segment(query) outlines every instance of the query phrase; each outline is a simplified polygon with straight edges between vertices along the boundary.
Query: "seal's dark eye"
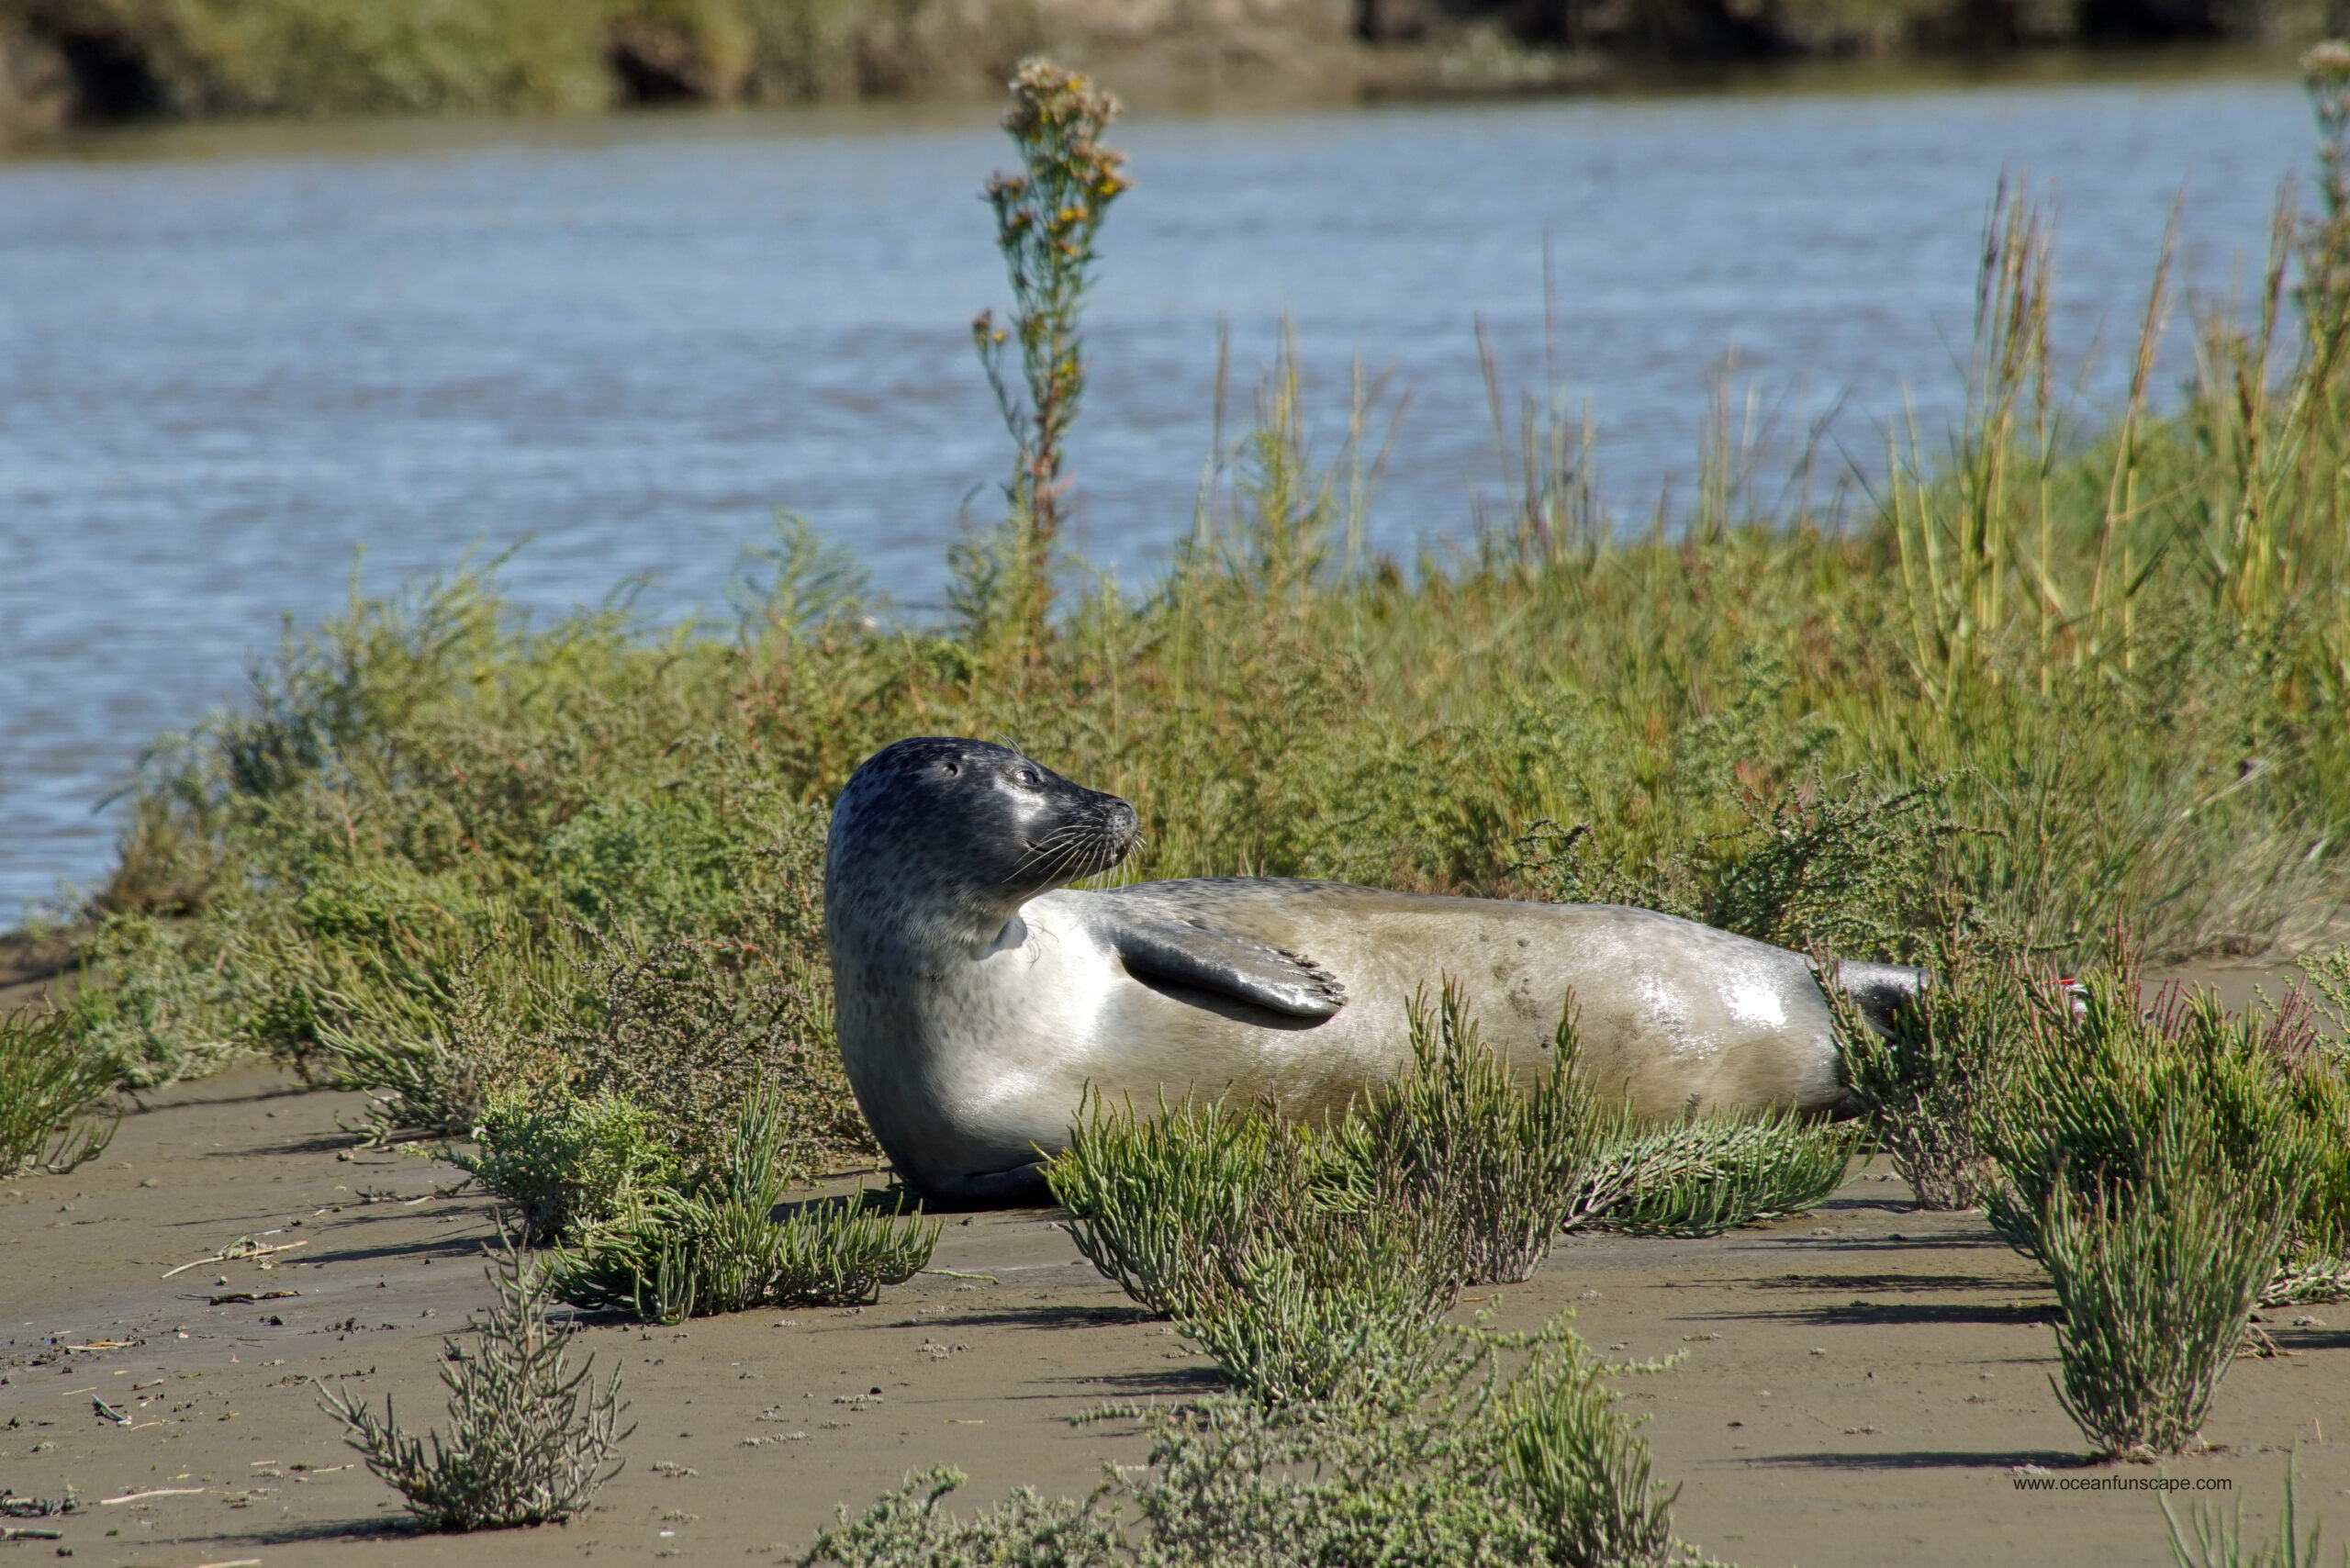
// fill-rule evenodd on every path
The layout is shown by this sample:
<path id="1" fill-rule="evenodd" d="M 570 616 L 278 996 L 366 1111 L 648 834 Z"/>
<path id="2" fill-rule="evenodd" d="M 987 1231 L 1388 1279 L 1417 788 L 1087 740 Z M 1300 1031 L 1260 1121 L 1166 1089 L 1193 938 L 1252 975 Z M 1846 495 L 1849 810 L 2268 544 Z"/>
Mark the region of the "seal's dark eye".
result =
<path id="1" fill-rule="evenodd" d="M 945 773 L 951 776 L 958 773 L 958 765 L 952 761 L 942 762 L 942 768 Z"/>
<path id="2" fill-rule="evenodd" d="M 1040 783 L 1039 778 L 1034 769 L 1024 767 L 1016 772 L 1014 776 L 1016 782 L 1024 787 L 1035 788 Z"/>

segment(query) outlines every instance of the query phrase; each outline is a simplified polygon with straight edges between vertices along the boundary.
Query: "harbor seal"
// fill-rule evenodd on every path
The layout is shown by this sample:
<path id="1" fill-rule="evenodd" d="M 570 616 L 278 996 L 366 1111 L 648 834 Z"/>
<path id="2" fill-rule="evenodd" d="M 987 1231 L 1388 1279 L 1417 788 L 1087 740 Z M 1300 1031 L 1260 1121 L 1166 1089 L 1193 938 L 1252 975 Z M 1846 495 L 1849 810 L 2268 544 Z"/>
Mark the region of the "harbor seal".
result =
<path id="1" fill-rule="evenodd" d="M 965 1205 L 1043 1200 L 1041 1158 L 1059 1149 L 1089 1089 L 1147 1106 L 1166 1096 L 1266 1098 L 1294 1117 L 1334 1112 L 1409 1058 L 1404 1011 L 1413 995 L 1449 979 L 1465 987 L 1486 1036 L 1529 1078 L 1541 1070 L 1570 989 L 1579 1008 L 1580 1070 L 1595 1087 L 1657 1117 L 1736 1107 L 1834 1108 L 1844 1094 L 1828 1004 L 1806 958 L 1789 950 L 1643 909 L 1420 895 L 1321 881 L 1256 878 L 1181 879 L 1082 891 L 1065 885 L 1117 865 L 1136 843 L 1136 813 L 1125 800 L 1079 786 L 1011 748 L 962 738 L 903 739 L 866 760 L 839 796 L 829 827 L 824 899 L 840 1049 L 858 1103 L 896 1169 L 931 1202 Z M 1917 985 L 1919 970 L 1852 964 L 1839 979 L 1880 1022 Z"/>

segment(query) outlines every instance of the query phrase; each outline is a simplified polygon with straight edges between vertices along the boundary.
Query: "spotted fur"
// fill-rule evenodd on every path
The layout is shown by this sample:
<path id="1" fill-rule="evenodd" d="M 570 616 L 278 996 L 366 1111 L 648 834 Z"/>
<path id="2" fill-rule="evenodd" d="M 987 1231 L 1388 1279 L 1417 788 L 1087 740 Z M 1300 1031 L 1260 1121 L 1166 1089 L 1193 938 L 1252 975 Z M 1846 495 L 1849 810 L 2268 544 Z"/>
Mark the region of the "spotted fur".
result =
<path id="1" fill-rule="evenodd" d="M 1729 1107 L 1834 1108 L 1843 1096 L 1827 1003 L 1803 956 L 1643 909 L 1433 897 L 1318 881 L 1205 878 L 1080 892 L 1066 885 L 1117 865 L 1136 844 L 1136 814 L 1125 801 L 1074 784 L 1011 748 L 952 737 L 899 741 L 860 767 L 836 802 L 828 842 L 826 907 L 841 1050 L 860 1104 L 896 1167 L 934 1202 L 973 1204 L 1040 1199 L 1039 1159 L 1058 1149 L 1088 1088 L 1145 1106 L 1188 1095 L 1262 1097 L 1302 1117 L 1334 1111 L 1406 1059 L 1405 1005 L 1415 993 L 1452 980 L 1465 985 L 1485 1032 L 1526 1076 L 1539 1073 L 1570 990 L 1580 1013 L 1581 1069 L 1595 1086 L 1658 1116 Z M 1855 965 L 1841 977 L 1867 1011 L 1883 1015 L 1916 988 L 1919 970 Z"/>

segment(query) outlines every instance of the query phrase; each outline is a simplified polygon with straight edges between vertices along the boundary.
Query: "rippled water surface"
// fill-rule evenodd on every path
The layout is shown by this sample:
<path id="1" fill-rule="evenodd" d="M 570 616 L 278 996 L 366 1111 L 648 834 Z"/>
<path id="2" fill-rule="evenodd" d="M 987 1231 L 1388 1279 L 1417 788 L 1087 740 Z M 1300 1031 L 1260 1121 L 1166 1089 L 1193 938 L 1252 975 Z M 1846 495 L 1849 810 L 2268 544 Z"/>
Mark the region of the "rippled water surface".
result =
<path id="1" fill-rule="evenodd" d="M 739 117 L 461 134 L 344 131 L 308 148 L 238 136 L 129 140 L 0 165 L 0 921 L 105 869 L 114 827 L 93 804 L 126 779 L 145 740 L 233 700 L 289 617 L 310 623 L 339 602 L 362 544 L 368 587 L 528 537 L 504 577 L 523 602 L 560 609 L 649 573 L 648 614 L 720 608 L 739 552 L 783 505 L 855 546 L 901 605 L 934 600 L 959 513 L 988 509 L 1007 453 L 968 347 L 968 319 L 1003 290 L 977 186 L 1007 149 L 985 125 Z M 1084 550 L 1131 585 L 1147 579 L 1187 525 L 1213 430 L 1219 320 L 1229 322 L 1236 392 L 1244 394 L 1292 319 L 1335 447 L 1356 357 L 1408 396 L 1370 530 L 1390 550 L 1464 534 L 1500 479 L 1472 330 L 1482 317 L 1513 387 L 1542 383 L 1546 242 L 1556 372 L 1569 398 L 1596 409 L 1606 494 L 1630 517 L 1687 489 L 1722 356 L 1791 433 L 1841 403 L 1822 454 L 1874 464 L 1907 403 L 1937 430 L 1956 396 L 1985 207 L 2003 169 L 2056 185 L 2062 343 L 2076 357 L 2106 342 L 2087 396 L 2110 399 L 2171 203 L 2184 188 L 2187 273 L 2215 294 L 2260 259 L 2266 207 L 2309 143 L 2292 84 L 2256 80 L 1547 103 L 1136 121 L 1121 129 L 1137 184 L 1111 219 L 1089 333 L 1096 376 L 1075 451 Z"/>

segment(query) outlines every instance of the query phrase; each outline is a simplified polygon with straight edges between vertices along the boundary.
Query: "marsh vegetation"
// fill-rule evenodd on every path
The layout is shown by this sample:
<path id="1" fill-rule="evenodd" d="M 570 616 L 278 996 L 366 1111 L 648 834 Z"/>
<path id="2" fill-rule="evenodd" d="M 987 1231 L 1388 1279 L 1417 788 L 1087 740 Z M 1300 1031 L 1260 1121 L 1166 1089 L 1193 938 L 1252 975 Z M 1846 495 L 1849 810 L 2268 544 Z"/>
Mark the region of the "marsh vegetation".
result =
<path id="1" fill-rule="evenodd" d="M 626 1411 L 617 1371 L 598 1385 L 591 1359 L 574 1367 L 563 1326 L 550 1323 L 544 1273 L 509 1248 L 487 1269 L 496 1294 L 486 1317 L 472 1325 L 471 1348 L 448 1339 L 442 1380 L 449 1392 L 450 1433 L 404 1429 L 388 1397 L 381 1412 L 336 1385 L 326 1388 L 319 1401 L 372 1472 L 400 1494 L 411 1514 L 428 1529 L 462 1531 L 562 1521 L 583 1510 L 620 1466 L 619 1447 L 634 1430 L 619 1426 Z"/>
<path id="2" fill-rule="evenodd" d="M 1655 1562 L 1672 1550 L 1664 1489 L 1566 1326 L 1516 1339 L 1445 1322 L 1465 1282 L 1523 1278 L 1565 1230 L 1698 1235 L 1818 1204 L 1874 1137 L 1930 1204 L 1972 1204 L 2052 1275 L 2063 1305 L 2060 1396 L 2098 1452 L 2135 1458 L 2188 1449 L 2259 1299 L 2333 1293 L 2350 1280 L 2350 954 L 2314 952 L 2308 990 L 2249 1018 L 2193 995 L 2143 996 L 2142 958 L 2308 948 L 2340 910 L 2350 780 L 2350 50 L 2329 45 L 2308 64 L 2322 151 L 2318 213 L 2282 213 L 2249 311 L 2196 320 L 2198 378 L 2174 405 L 2151 382 L 2171 286 L 2154 257 L 2132 396 L 2112 429 L 2068 430 L 2051 390 L 2046 214 L 2003 193 L 1986 230 L 1967 422 L 1944 452 L 1911 440 L 1866 527 L 1741 511 L 1718 441 L 1688 526 L 1628 531 L 1596 506 L 1576 430 L 1528 405 L 1517 510 L 1465 560 L 1397 563 L 1364 550 L 1359 526 L 1374 450 L 1314 451 L 1295 360 L 1276 366 L 1168 579 L 1142 598 L 1075 590 L 1061 536 L 1061 441 L 1080 405 L 1093 232 L 1123 179 L 1102 134 L 1115 106 L 1063 72 L 1024 67 L 1012 124 L 1024 165 L 991 186 L 1016 308 L 975 329 L 1018 449 L 1002 521 L 957 550 L 954 617 L 934 627 L 882 620 L 854 562 L 792 522 L 744 576 L 739 622 L 647 630 L 613 610 L 532 623 L 476 569 L 353 603 L 260 672 L 252 703 L 155 754 L 67 1010 L 6 1027 L 0 1062 L 56 1062 L 19 1164 L 116 1083 L 155 1084 L 250 1051 L 374 1095 L 373 1140 L 435 1140 L 558 1253 L 548 1286 L 577 1305 L 659 1319 L 790 1301 L 853 1301 L 926 1263 L 934 1225 L 856 1203 L 777 1212 L 802 1178 L 874 1158 L 834 1053 L 819 895 L 822 807 L 863 755 L 906 733 L 1002 734 L 1136 805 L 1146 835 L 1134 877 L 1253 872 L 1660 908 L 1838 960 L 1927 962 L 1937 984 L 1886 1036 L 1843 1015 L 1858 1120 L 1829 1127 L 1775 1116 L 1635 1126 L 1561 1067 L 1521 1094 L 1443 977 L 1397 1028 L 1413 1070 L 1331 1125 L 1292 1127 L 1247 1105 L 1088 1106 L 1052 1176 L 1085 1255 L 1216 1359 L 1232 1396 L 1153 1416 L 1151 1466 L 1110 1483 L 1150 1524 L 1136 1538 L 1088 1503 L 1019 1497 L 972 1522 L 938 1513 L 948 1475 L 923 1477 L 819 1546 L 841 1562 L 993 1554 L 1049 1539 L 1080 1561 L 1190 1562 L 1240 1526 L 1352 1562 L 1435 1518 L 1459 1561 Z M 1572 1006 L 1552 1055 L 1574 1059 Z"/>

